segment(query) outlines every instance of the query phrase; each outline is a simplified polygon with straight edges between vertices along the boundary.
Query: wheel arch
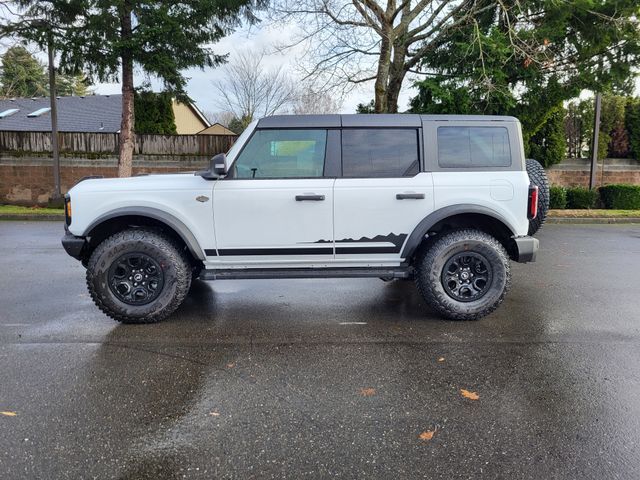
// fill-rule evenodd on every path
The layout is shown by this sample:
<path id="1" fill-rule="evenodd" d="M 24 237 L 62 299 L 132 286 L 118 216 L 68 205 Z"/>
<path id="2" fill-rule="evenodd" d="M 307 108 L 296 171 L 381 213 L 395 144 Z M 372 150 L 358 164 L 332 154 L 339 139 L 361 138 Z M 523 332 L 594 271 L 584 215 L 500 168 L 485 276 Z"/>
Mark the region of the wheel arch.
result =
<path id="1" fill-rule="evenodd" d="M 137 207 L 133 208 L 123 207 L 108 212 L 99 216 L 86 228 L 81 236 L 91 239 L 90 244 L 94 247 L 101 241 L 109 235 L 128 227 L 145 226 L 158 227 L 178 240 L 183 244 L 194 260 L 205 261 L 204 253 L 196 238 L 187 226 L 180 220 L 174 216 L 161 210 L 149 207 Z"/>
<path id="2" fill-rule="evenodd" d="M 422 244 L 429 233 L 438 233 L 459 228 L 476 228 L 493 236 L 501 242 L 512 259 L 517 255 L 517 251 L 514 252 L 515 243 L 512 238 L 515 234 L 516 228 L 498 212 L 485 206 L 469 204 L 461 204 L 444 207 L 433 212 L 423 219 L 412 231 L 404 245 L 401 255 L 403 259 L 411 259 Z"/>

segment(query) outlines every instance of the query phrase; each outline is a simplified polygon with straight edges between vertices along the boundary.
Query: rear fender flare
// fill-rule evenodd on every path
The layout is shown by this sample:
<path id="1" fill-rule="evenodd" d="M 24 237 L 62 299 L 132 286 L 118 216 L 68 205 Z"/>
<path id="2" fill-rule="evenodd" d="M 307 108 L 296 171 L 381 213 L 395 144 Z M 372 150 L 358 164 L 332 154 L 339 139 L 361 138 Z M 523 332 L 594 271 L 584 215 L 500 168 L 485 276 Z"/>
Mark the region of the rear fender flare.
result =
<path id="1" fill-rule="evenodd" d="M 402 250 L 401 257 L 405 259 L 410 258 L 415 252 L 430 229 L 440 221 L 453 216 L 467 213 L 487 215 L 503 223 L 513 235 L 516 230 L 500 213 L 487 207 L 470 204 L 459 204 L 441 208 L 433 212 L 420 221 L 408 238 Z"/>

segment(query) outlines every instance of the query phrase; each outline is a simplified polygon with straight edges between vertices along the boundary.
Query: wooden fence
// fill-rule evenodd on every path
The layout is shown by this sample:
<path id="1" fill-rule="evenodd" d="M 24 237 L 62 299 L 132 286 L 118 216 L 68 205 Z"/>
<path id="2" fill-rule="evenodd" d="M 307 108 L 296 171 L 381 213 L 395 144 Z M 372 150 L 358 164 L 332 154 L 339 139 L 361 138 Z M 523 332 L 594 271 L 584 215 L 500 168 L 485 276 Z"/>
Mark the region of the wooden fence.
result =
<path id="1" fill-rule="evenodd" d="M 189 155 L 208 156 L 227 151 L 238 137 L 234 135 L 161 135 L 145 134 L 136 136 L 135 154 L 144 155 Z M 60 153 L 77 153 L 118 154 L 119 146 L 119 134 L 112 133 L 60 132 L 59 137 Z M 46 153 L 51 151 L 51 132 L 0 131 L 0 152 Z"/>

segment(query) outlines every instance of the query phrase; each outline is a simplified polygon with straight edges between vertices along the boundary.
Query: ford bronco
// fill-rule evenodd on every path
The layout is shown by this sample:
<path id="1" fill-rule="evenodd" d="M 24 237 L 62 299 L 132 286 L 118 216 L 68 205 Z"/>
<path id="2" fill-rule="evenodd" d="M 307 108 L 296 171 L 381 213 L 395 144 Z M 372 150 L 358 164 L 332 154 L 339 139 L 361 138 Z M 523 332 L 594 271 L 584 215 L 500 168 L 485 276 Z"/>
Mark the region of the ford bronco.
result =
<path id="1" fill-rule="evenodd" d="M 510 261 L 529 262 L 535 261 L 539 241 L 532 236 L 544 222 L 549 200 L 547 179 L 539 162 L 525 159 L 520 123 L 516 118 L 491 116 L 394 115 L 335 115 L 268 116 L 249 125 L 226 155 L 216 155 L 205 171 L 80 181 L 66 194 L 66 231 L 61 243 L 69 254 L 83 262 L 89 293 L 102 312 L 124 323 L 152 323 L 167 317 L 181 305 L 193 280 L 344 277 L 378 277 L 382 279 L 413 279 L 427 304 L 446 319 L 475 320 L 498 308 L 510 286 Z"/>

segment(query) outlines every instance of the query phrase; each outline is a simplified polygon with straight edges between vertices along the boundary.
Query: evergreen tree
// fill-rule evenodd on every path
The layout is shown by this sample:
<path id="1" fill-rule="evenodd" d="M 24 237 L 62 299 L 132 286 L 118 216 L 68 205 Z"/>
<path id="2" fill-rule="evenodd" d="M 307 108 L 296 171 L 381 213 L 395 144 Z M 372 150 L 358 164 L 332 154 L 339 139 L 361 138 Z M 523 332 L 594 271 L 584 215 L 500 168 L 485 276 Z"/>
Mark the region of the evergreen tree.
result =
<path id="1" fill-rule="evenodd" d="M 138 134 L 175 134 L 177 133 L 171 95 L 167 93 L 156 93 L 149 91 L 136 91 L 135 96 L 135 109 L 137 113 L 135 117 L 135 132 Z"/>
<path id="2" fill-rule="evenodd" d="M 48 94 L 48 79 L 43 66 L 26 48 L 20 45 L 16 45 L 8 49 L 2 57 L 2 69 L 0 75 L 0 96 L 5 98 L 10 97 L 31 97 L 44 96 Z"/>

